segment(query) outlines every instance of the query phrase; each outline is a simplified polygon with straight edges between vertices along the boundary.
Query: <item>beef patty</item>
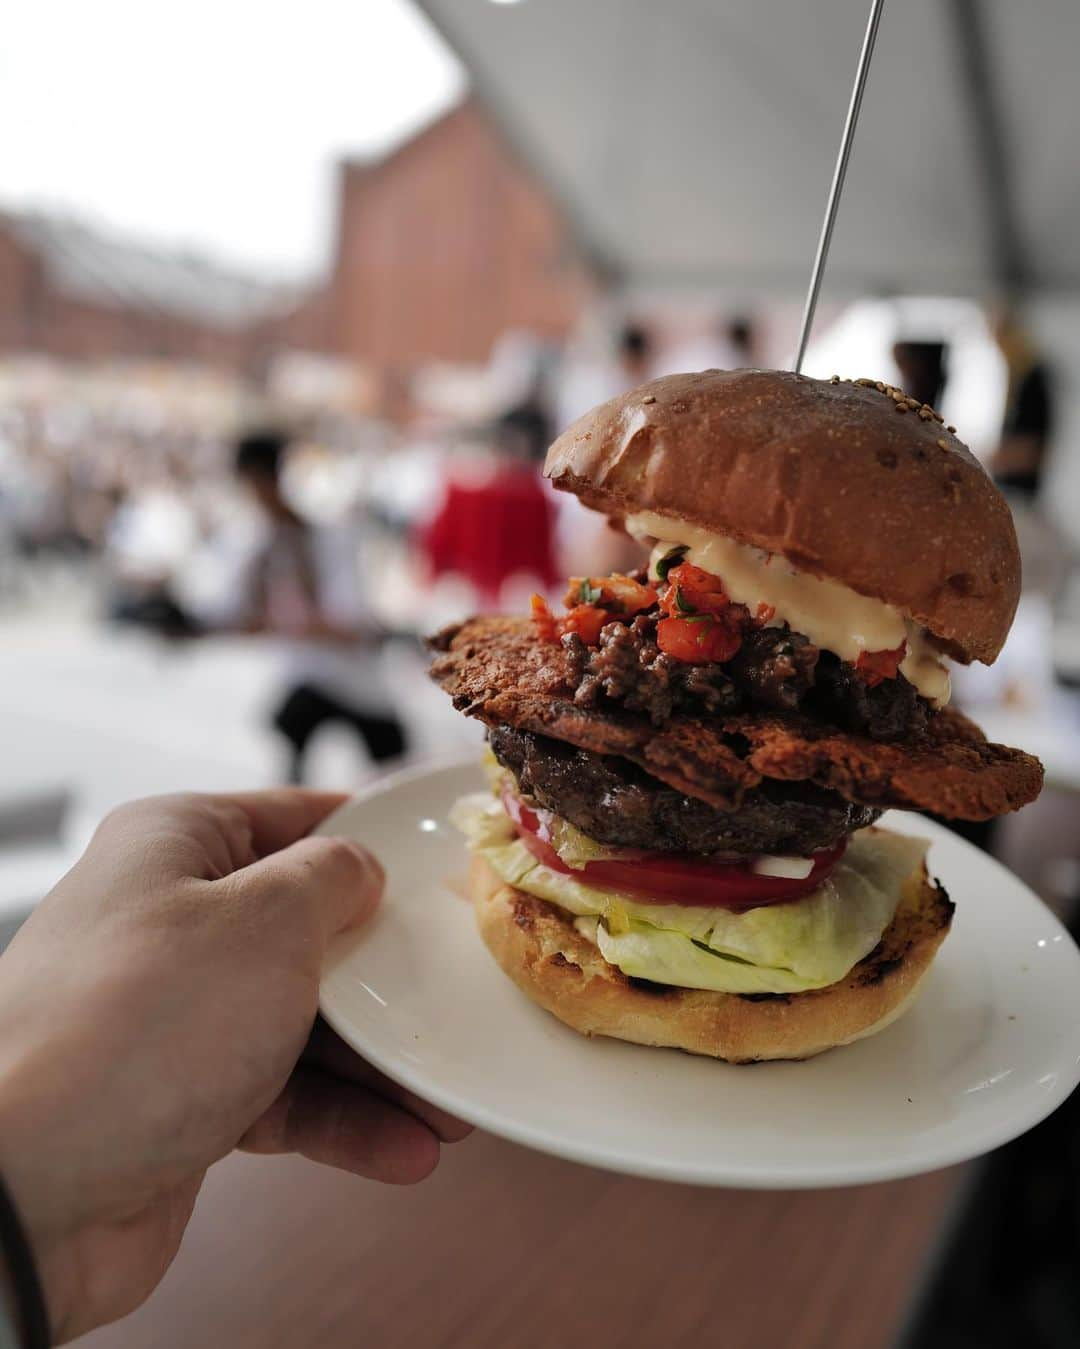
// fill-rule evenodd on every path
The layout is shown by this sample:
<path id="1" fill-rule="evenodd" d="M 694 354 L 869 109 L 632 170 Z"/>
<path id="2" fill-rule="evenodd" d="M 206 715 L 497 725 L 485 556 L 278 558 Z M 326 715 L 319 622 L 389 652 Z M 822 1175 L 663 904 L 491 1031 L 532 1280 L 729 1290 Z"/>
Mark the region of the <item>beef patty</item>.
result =
<path id="1" fill-rule="evenodd" d="M 854 805 L 835 793 L 806 783 L 765 782 L 745 793 L 738 810 L 727 812 L 666 786 L 623 758 L 593 753 L 562 742 L 504 726 L 491 728 L 488 740 L 498 761 L 513 773 L 523 793 L 576 826 L 594 840 L 611 846 L 705 854 L 728 853 L 773 853 L 803 856 L 835 845 L 854 830 L 872 824 L 882 812 L 871 807 Z"/>
<path id="2" fill-rule="evenodd" d="M 568 655 L 569 679 L 577 706 L 592 709 L 613 703 L 648 716 L 653 725 L 660 726 L 679 710 L 695 715 L 761 710 L 784 713 L 801 713 L 878 741 L 915 737 L 926 730 L 929 706 L 902 673 L 871 688 L 850 665 L 787 628 L 748 628 L 732 661 L 722 664 L 689 665 L 664 654 L 656 643 L 657 616 L 645 613 L 628 623 L 614 620 L 602 629 L 597 648 L 588 647 L 577 634 L 566 634 L 561 642 Z"/>

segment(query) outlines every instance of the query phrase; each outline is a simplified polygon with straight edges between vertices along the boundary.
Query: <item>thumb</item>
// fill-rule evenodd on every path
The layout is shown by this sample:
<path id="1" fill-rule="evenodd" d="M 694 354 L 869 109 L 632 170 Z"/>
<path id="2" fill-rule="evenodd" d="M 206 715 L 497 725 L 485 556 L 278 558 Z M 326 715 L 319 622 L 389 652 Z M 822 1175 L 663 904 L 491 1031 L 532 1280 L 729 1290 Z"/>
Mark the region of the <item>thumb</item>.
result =
<path id="1" fill-rule="evenodd" d="M 341 837 L 307 837 L 235 873 L 234 879 L 243 889 L 269 899 L 311 907 L 324 942 L 339 932 L 364 920 L 379 903 L 385 884 L 385 874 L 378 860 L 363 846 Z"/>

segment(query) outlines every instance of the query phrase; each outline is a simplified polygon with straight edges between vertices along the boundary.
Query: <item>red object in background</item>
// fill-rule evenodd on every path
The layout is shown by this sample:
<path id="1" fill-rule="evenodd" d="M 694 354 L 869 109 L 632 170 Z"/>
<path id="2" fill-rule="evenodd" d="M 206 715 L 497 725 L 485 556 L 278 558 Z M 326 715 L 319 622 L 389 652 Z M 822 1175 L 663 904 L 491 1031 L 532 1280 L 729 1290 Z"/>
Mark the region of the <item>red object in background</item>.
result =
<path id="1" fill-rule="evenodd" d="M 554 559 L 555 508 L 546 493 L 537 470 L 527 465 L 510 463 L 498 466 L 489 479 L 473 483 L 457 479 L 448 481 L 442 506 L 420 538 L 433 577 L 454 572 L 471 582 L 485 599 L 496 600 L 504 580 L 518 572 L 537 578 L 549 589 L 559 578 Z"/>

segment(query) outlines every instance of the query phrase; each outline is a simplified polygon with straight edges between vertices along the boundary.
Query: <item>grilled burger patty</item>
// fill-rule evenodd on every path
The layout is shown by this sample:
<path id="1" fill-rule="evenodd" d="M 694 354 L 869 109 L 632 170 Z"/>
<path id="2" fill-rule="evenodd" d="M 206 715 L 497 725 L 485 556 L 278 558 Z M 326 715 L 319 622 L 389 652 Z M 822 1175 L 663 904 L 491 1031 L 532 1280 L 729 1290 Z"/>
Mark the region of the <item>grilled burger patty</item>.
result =
<path id="1" fill-rule="evenodd" d="M 748 629 L 736 656 L 726 664 L 689 665 L 664 654 L 656 643 L 656 615 L 647 613 L 625 623 L 616 619 L 602 629 L 598 647 L 590 648 L 573 632 L 561 638 L 569 657 L 570 682 L 578 706 L 591 709 L 611 702 L 645 714 L 658 727 L 679 710 L 695 714 L 732 713 L 755 709 L 787 713 L 801 712 L 843 729 L 884 741 L 917 736 L 926 730 L 929 706 L 902 673 L 871 688 L 852 667 L 787 627 Z"/>
<path id="2" fill-rule="evenodd" d="M 703 854 L 730 853 L 776 853 L 802 856 L 834 846 L 853 831 L 873 823 L 882 812 L 871 807 L 852 804 L 838 794 L 807 783 L 767 781 L 745 793 L 737 810 L 725 812 L 661 783 L 625 759 L 592 753 L 569 744 L 505 726 L 491 728 L 488 740 L 498 761 L 513 773 L 523 793 L 576 826 L 594 840 L 611 846 Z"/>

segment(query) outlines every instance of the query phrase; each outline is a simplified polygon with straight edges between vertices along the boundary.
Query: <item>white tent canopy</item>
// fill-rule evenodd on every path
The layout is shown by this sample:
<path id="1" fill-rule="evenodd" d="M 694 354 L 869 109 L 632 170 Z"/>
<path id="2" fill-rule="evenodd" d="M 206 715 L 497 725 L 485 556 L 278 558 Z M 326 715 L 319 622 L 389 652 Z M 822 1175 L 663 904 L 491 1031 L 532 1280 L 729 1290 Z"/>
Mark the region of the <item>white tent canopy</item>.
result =
<path id="1" fill-rule="evenodd" d="M 869 0 L 470 0 L 419 0 L 422 7 L 464 60 L 482 99 L 565 208 L 587 247 L 620 282 L 638 286 L 740 286 L 794 292 L 806 283 L 865 23 Z M 1080 288 L 1077 54 L 1080 49 L 1080 7 L 1075 0 L 892 0 L 885 10 L 827 273 L 827 289 L 836 296 L 885 290 L 984 293 L 1012 280 L 1041 291 Z"/>

